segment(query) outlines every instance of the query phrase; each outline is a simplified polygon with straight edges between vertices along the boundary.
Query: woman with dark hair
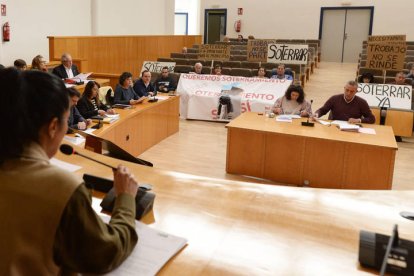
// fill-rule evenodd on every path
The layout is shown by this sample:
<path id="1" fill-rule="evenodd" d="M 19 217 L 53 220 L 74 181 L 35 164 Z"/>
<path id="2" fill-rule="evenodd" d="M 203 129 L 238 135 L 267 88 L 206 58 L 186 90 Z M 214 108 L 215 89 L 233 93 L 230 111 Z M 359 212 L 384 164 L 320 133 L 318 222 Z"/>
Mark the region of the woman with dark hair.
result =
<path id="1" fill-rule="evenodd" d="M 311 109 L 311 105 L 304 99 L 305 95 L 303 90 L 301 86 L 297 85 L 291 85 L 287 90 L 284 96 L 276 100 L 276 101 L 272 109 L 273 113 L 278 114 L 300 115 L 302 117 L 309 117 L 312 113 Z"/>
<path id="2" fill-rule="evenodd" d="M 220 64 L 216 65 L 215 65 L 213 72 L 213 75 L 222 75 L 222 68 Z"/>
<path id="3" fill-rule="evenodd" d="M 114 99 L 114 104 L 120 104 L 131 105 L 139 103 L 139 97 L 138 95 L 134 90 L 132 86 L 133 84 L 132 78 L 132 74 L 128 72 L 123 72 L 120 76 L 119 80 L 119 84 L 117 86 L 115 90 Z"/>
<path id="4" fill-rule="evenodd" d="M 369 72 L 367 72 L 363 73 L 358 79 L 358 82 L 361 83 L 372 83 L 374 82 L 374 78 L 373 74 Z"/>
<path id="5" fill-rule="evenodd" d="M 33 70 L 37 70 L 45 72 L 48 72 L 48 70 L 46 66 L 46 61 L 43 56 L 39 55 L 38 55 L 34 57 L 32 61 L 32 65 L 31 69 Z"/>
<path id="6" fill-rule="evenodd" d="M 69 100 L 68 93 L 62 81 L 53 75 L 37 71 L 19 71 L 14 68 L 0 70 L 0 98 L 5 105 L 0 109 L 0 116 L 4 119 L 3 126 L 8 132 L 0 137 L 0 215 L 3 225 L 0 229 L 1 242 L 0 253 L 1 262 L 0 275 L 68 275 L 77 272 L 98 274 L 107 272 L 117 267 L 132 251 L 137 241 L 137 235 L 135 229 L 135 197 L 137 190 L 137 183 L 126 167 L 120 166 L 114 172 L 114 186 L 117 194 L 115 206 L 110 223 L 106 225 L 92 208 L 90 193 L 80 178 L 51 164 L 49 159 L 55 155 L 67 130 L 67 123 L 69 115 Z"/>
<path id="7" fill-rule="evenodd" d="M 267 78 L 266 75 L 266 69 L 263 67 L 259 67 L 257 71 L 257 76 L 254 77 L 258 78 Z"/>
<path id="8" fill-rule="evenodd" d="M 82 96 L 78 102 L 77 107 L 82 116 L 87 119 L 98 115 L 103 116 L 107 113 L 110 114 L 114 114 L 114 110 L 109 108 L 105 105 L 100 102 L 99 97 L 99 90 L 100 86 L 97 82 L 93 81 L 89 81 L 86 85 Z"/>

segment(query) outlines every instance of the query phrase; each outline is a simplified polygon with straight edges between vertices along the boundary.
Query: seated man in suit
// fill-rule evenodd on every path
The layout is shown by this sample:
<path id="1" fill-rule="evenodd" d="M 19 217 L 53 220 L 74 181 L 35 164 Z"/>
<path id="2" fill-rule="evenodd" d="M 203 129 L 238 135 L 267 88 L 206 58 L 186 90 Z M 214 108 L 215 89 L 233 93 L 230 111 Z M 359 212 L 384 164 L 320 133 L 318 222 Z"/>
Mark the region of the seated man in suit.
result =
<path id="1" fill-rule="evenodd" d="M 77 66 L 73 64 L 71 55 L 67 53 L 64 53 L 61 58 L 61 62 L 62 64 L 58 66 L 53 69 L 52 73 L 56 75 L 60 78 L 63 79 L 72 78 L 79 74 L 79 72 Z"/>
<path id="2" fill-rule="evenodd" d="M 375 123 L 375 117 L 372 113 L 370 109 L 366 100 L 360 97 L 356 96 L 358 86 L 357 82 L 353 81 L 348 81 L 344 88 L 344 93 L 332 96 L 324 105 L 314 113 L 313 117 L 314 119 L 324 115 L 330 111 L 331 111 L 329 119 L 334 120 L 340 120 L 347 121 L 350 123 L 367 123 L 371 124 Z"/>
<path id="3" fill-rule="evenodd" d="M 141 78 L 137 81 L 135 83 L 132 89 L 136 92 L 139 97 L 148 96 L 152 96 L 156 95 L 156 90 L 154 86 L 151 82 L 151 74 L 148 70 L 144 70 L 141 75 Z"/>
<path id="4" fill-rule="evenodd" d="M 92 123 L 92 119 L 85 120 L 82 116 L 78 110 L 76 106 L 79 100 L 81 95 L 80 94 L 75 88 L 67 88 L 68 91 L 70 99 L 70 114 L 68 120 L 68 124 L 69 128 L 75 129 L 84 130 Z"/>
<path id="5" fill-rule="evenodd" d="M 156 80 L 155 82 L 156 90 L 160 92 L 164 92 L 175 91 L 176 89 L 176 85 L 174 80 L 169 75 L 168 67 L 166 66 L 162 68 L 161 77 Z"/>

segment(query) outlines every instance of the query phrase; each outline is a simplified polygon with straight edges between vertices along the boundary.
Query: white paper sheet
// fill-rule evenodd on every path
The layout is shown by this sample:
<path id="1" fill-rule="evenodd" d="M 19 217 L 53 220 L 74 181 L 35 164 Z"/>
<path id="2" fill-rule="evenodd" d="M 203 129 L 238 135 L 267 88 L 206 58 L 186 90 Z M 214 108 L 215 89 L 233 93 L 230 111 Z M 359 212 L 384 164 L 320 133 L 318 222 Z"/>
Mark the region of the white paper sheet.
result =
<path id="1" fill-rule="evenodd" d="M 276 117 L 276 121 L 281 122 L 292 122 L 292 120 L 291 115 L 280 115 Z"/>
<path id="2" fill-rule="evenodd" d="M 139 239 L 137 245 L 131 254 L 119 268 L 105 275 L 121 275 L 119 276 L 138 275 L 142 276 L 149 275 L 154 275 L 180 250 L 186 245 L 187 241 L 185 238 L 178 237 L 152 228 L 136 220 L 136 228 Z M 108 223 L 110 219 L 108 216 L 101 216 L 104 221 Z"/>
<path id="3" fill-rule="evenodd" d="M 51 164 L 58 167 L 62 169 L 70 172 L 74 172 L 82 168 L 81 166 L 74 165 L 60 160 L 55 158 L 51 158 L 50 161 Z"/>
<path id="4" fill-rule="evenodd" d="M 358 132 L 366 134 L 369 134 L 376 135 L 376 133 L 375 129 L 371 128 L 360 128 L 359 127 Z"/>
<path id="5" fill-rule="evenodd" d="M 323 125 L 331 125 L 331 123 L 330 122 L 318 119 L 316 119 L 317 122 Z"/>
<path id="6" fill-rule="evenodd" d="M 67 141 L 75 145 L 80 145 L 85 142 L 86 139 L 78 134 L 76 134 L 75 137 L 66 135 L 64 137 L 65 141 Z"/>

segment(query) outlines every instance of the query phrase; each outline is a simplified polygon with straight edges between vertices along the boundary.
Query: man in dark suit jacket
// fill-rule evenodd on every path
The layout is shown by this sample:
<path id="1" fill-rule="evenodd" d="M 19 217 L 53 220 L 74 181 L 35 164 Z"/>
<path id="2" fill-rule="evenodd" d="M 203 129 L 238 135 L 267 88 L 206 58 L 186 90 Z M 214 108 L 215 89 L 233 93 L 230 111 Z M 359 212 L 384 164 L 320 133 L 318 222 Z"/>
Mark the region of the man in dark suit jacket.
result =
<path id="1" fill-rule="evenodd" d="M 62 79 L 72 78 L 79 74 L 79 72 L 77 66 L 73 64 L 71 55 L 67 53 L 66 53 L 62 55 L 61 60 L 62 64 L 58 66 L 53 69 L 52 73 Z"/>
<path id="2" fill-rule="evenodd" d="M 144 70 L 141 75 L 141 78 L 135 82 L 133 88 L 139 97 L 148 96 L 153 96 L 157 94 L 155 87 L 151 82 L 151 74 L 148 70 Z"/>

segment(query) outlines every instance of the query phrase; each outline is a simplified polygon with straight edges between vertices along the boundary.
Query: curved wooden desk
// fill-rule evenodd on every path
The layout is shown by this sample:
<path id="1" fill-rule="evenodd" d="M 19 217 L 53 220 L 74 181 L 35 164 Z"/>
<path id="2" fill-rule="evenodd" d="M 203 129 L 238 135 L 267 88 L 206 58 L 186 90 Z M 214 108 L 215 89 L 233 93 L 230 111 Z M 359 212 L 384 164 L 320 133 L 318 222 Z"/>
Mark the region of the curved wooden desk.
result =
<path id="1" fill-rule="evenodd" d="M 142 221 L 157 229 L 189 239 L 188 245 L 161 269 L 160 275 L 367 275 L 366 270 L 358 265 L 359 233 L 360 229 L 390 235 L 394 223 L 398 224 L 401 238 L 414 240 L 414 223 L 399 216 L 400 211 L 414 211 L 414 191 L 370 191 L 319 189 L 267 185 L 214 179 L 161 170 L 129 163 L 127 165 L 141 183 L 151 183 L 156 196 L 153 212 L 146 215 Z M 112 178 L 112 170 L 78 156 L 65 156 L 59 154 L 56 158 L 82 166 L 78 174 L 86 173 Z M 115 166 L 119 163 L 126 163 L 82 149 L 78 149 L 82 153 Z"/>
<path id="2" fill-rule="evenodd" d="M 278 122 L 274 119 L 266 118 L 254 112 L 245 112 L 225 126 L 228 127 L 226 172 L 253 176 L 272 180 L 281 183 L 286 183 L 301 186 L 307 184 L 312 187 L 325 188 L 366 189 L 391 189 L 393 176 L 395 156 L 398 147 L 391 127 L 387 126 L 364 124 L 365 127 L 375 129 L 376 135 L 340 131 L 336 126 L 325 126 L 315 122 L 315 127 L 307 127 L 301 126 L 301 120 L 295 120 L 291 123 Z"/>
<path id="3" fill-rule="evenodd" d="M 116 109 L 116 112 L 120 114 L 120 119 L 111 124 L 104 124 L 102 128 L 94 131 L 94 134 L 102 138 L 109 140 L 125 150 L 134 156 L 138 156 L 146 150 L 179 130 L 179 96 L 174 96 L 151 104 L 147 100 L 143 103 L 134 106 L 130 109 Z"/>

